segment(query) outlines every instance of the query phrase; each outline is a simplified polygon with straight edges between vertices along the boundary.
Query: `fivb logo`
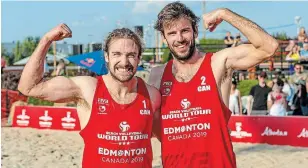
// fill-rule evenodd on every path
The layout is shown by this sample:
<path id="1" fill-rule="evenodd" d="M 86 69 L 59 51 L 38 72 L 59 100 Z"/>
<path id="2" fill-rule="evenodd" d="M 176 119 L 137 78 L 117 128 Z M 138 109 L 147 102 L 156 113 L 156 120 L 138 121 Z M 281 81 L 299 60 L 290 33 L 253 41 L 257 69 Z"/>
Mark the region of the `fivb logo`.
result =
<path id="1" fill-rule="evenodd" d="M 98 114 L 106 114 L 105 111 L 106 111 L 106 107 L 103 105 L 101 106 L 99 106 L 99 110 Z"/>
<path id="2" fill-rule="evenodd" d="M 98 98 L 98 114 L 107 114 L 106 111 L 106 104 L 108 107 L 108 99 Z"/>
<path id="3" fill-rule="evenodd" d="M 183 99 L 181 102 L 181 105 L 183 109 L 188 109 L 191 105 L 191 104 L 187 99 Z"/>
<path id="4" fill-rule="evenodd" d="M 162 87 L 163 91 L 162 92 L 162 96 L 170 96 L 171 94 L 172 81 L 164 81 Z"/>
<path id="5" fill-rule="evenodd" d="M 120 128 L 122 132 L 127 132 L 129 130 L 130 126 L 126 121 L 124 121 L 120 123 L 119 128 Z"/>

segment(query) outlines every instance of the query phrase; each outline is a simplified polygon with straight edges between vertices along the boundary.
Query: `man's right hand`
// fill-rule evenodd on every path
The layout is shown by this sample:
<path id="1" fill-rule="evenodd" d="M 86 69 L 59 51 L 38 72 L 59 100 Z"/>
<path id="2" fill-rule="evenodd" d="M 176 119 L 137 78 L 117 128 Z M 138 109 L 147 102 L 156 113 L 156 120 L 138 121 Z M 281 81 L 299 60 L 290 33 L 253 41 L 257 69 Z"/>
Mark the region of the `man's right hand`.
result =
<path id="1" fill-rule="evenodd" d="M 49 41 L 51 42 L 56 41 L 57 41 L 61 40 L 65 38 L 69 38 L 72 37 L 72 32 L 68 26 L 65 24 L 63 23 L 59 25 L 54 28 L 44 35 L 44 39 L 45 38 Z"/>

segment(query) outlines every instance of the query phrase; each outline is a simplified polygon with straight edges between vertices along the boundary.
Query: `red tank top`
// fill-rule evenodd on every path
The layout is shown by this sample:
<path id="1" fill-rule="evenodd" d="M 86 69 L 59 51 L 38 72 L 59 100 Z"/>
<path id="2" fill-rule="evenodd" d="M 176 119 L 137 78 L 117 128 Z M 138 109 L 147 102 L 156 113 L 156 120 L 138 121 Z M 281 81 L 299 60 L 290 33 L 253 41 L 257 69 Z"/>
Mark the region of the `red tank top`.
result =
<path id="1" fill-rule="evenodd" d="M 160 89 L 162 96 L 161 120 L 162 124 L 161 137 L 162 135 L 162 160 L 164 168 L 236 168 L 235 157 L 227 125 L 231 113 L 221 100 L 217 88 L 215 79 L 211 67 L 211 59 L 212 53 L 207 53 L 198 71 L 190 81 L 186 83 L 177 81 L 172 73 L 172 60 L 167 63 L 161 82 Z"/>
<path id="2" fill-rule="evenodd" d="M 148 91 L 142 79 L 138 78 L 137 96 L 133 102 L 129 104 L 122 105 L 115 102 L 110 95 L 108 90 L 103 80 L 102 76 L 97 77 L 98 82 L 93 101 L 91 115 L 87 125 L 80 133 L 84 140 L 85 145 L 84 149 L 82 165 L 83 168 L 148 168 L 152 167 L 152 157 L 151 138 L 153 115 L 153 111 Z"/>

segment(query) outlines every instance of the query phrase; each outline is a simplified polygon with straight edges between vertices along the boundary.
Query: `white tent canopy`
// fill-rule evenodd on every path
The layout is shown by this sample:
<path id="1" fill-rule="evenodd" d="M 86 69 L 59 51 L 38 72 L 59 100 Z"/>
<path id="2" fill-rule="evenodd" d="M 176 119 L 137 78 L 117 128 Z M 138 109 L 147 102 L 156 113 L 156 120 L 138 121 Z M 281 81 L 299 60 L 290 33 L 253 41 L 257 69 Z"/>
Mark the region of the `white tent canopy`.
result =
<path id="1" fill-rule="evenodd" d="M 66 59 L 64 58 L 68 56 L 69 55 L 61 54 L 57 54 L 56 56 L 56 60 L 57 62 L 61 60 L 62 58 L 67 65 L 70 62 Z M 31 56 L 27 57 L 14 63 L 13 65 L 25 65 L 28 61 L 30 57 Z M 47 59 L 47 63 L 49 64 L 52 64 L 54 61 L 54 55 L 50 54 L 48 54 L 46 55 Z"/>

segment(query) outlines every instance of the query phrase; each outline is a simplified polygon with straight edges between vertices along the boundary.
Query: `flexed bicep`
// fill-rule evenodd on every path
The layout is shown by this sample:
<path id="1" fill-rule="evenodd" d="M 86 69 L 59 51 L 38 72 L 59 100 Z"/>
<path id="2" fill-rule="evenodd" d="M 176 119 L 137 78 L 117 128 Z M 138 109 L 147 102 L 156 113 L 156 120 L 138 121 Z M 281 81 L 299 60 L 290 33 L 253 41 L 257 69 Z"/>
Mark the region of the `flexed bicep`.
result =
<path id="1" fill-rule="evenodd" d="M 67 78 L 62 76 L 58 76 L 46 81 L 42 81 L 36 85 L 32 87 L 27 90 L 20 88 L 19 91 L 25 95 L 34 97 L 54 102 L 67 102 L 75 100 L 82 98 L 82 93 L 80 88 L 76 83 L 83 77 L 79 77 Z"/>
<path id="2" fill-rule="evenodd" d="M 256 49 L 253 45 L 249 44 L 243 44 L 236 47 L 228 48 L 221 50 L 215 54 L 219 56 L 217 57 L 225 57 L 226 59 L 226 64 L 225 64 L 227 69 L 231 68 L 235 70 L 246 70 L 258 64 L 259 64 L 269 58 L 268 56 L 264 57 L 268 54 L 262 50 L 260 50 Z"/>

